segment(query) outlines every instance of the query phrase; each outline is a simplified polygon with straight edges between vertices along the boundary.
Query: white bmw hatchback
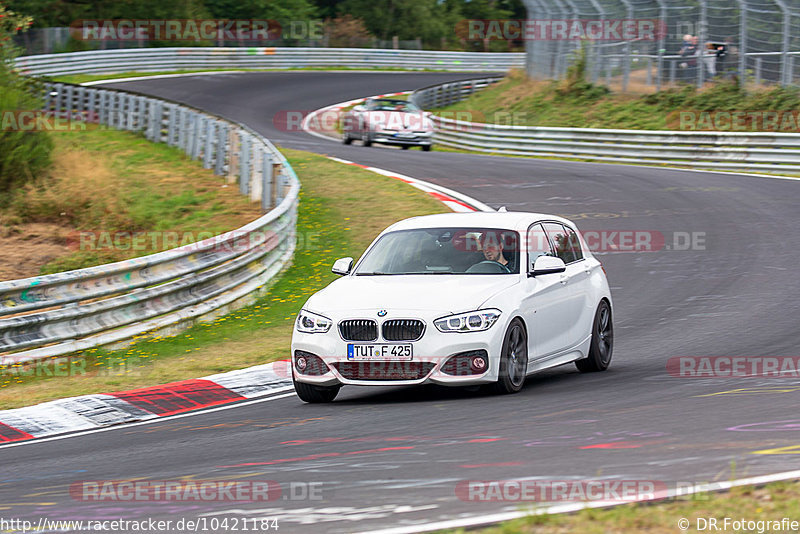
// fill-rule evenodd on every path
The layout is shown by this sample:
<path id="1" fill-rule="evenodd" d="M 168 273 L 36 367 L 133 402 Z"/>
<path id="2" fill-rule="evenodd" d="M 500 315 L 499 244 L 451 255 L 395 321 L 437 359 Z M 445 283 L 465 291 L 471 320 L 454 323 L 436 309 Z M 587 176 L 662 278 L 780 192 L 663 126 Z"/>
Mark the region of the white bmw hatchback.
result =
<path id="1" fill-rule="evenodd" d="M 613 309 L 608 283 L 600 262 L 594 258 L 573 223 L 557 216 L 529 213 L 483 212 L 443 214 L 410 218 L 394 224 L 382 232 L 353 267 L 353 258 L 338 259 L 331 270 L 342 277 L 309 298 L 297 316 L 291 345 L 293 378 L 298 397 L 307 402 L 332 402 L 342 385 L 405 385 L 431 383 L 452 386 L 491 384 L 500 392 L 511 393 L 521 390 L 527 374 L 574 361 L 581 372 L 604 371 L 610 363 L 613 346 Z"/>

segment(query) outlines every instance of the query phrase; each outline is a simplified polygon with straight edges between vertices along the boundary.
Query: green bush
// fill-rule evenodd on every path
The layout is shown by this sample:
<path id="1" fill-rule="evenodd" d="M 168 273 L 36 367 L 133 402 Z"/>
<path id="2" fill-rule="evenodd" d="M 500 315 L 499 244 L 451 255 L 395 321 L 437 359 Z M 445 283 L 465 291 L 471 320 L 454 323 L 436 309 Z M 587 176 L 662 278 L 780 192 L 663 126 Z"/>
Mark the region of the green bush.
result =
<path id="1" fill-rule="evenodd" d="M 40 110 L 42 108 L 40 83 L 20 75 L 13 69 L 13 60 L 20 52 L 13 46 L 10 37 L 30 27 L 30 19 L 6 10 L 4 5 L 0 3 L 0 204 L 8 203 L 11 197 L 10 192 L 14 187 L 31 180 L 50 165 L 50 155 L 52 148 L 52 142 L 47 133 L 42 131 L 20 131 L 16 113 L 20 111 Z"/>

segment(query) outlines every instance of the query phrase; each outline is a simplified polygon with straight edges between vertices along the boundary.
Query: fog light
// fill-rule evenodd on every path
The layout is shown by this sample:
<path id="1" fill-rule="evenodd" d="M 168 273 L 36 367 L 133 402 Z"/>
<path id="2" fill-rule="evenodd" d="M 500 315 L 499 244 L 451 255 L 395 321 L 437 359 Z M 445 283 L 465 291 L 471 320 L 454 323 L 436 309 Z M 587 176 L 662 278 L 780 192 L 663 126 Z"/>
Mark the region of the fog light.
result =
<path id="1" fill-rule="evenodd" d="M 311 376 L 320 376 L 329 372 L 329 369 L 322 359 L 318 356 L 312 353 L 300 350 L 296 350 L 294 356 L 294 364 L 298 373 Z"/>
<path id="2" fill-rule="evenodd" d="M 488 354 L 486 350 L 473 350 L 455 354 L 448 359 L 440 369 L 445 374 L 453 376 L 469 376 L 485 374 L 488 370 Z"/>

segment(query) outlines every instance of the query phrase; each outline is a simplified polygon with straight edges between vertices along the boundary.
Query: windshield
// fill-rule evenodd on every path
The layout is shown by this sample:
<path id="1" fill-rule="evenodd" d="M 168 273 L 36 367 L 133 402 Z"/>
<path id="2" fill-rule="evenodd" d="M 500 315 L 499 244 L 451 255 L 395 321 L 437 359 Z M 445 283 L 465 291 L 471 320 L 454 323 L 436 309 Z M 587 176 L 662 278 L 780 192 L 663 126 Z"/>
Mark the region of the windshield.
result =
<path id="1" fill-rule="evenodd" d="M 485 228 L 432 228 L 399 231 L 386 234 L 370 249 L 359 264 L 354 274 L 358 276 L 375 275 L 428 274 L 435 275 L 470 274 L 488 274 L 497 275 L 519 273 L 519 233 L 508 230 Z"/>
<path id="2" fill-rule="evenodd" d="M 420 108 L 411 102 L 396 100 L 372 100 L 367 105 L 367 109 L 370 111 L 399 111 L 412 113 L 421 111 Z"/>

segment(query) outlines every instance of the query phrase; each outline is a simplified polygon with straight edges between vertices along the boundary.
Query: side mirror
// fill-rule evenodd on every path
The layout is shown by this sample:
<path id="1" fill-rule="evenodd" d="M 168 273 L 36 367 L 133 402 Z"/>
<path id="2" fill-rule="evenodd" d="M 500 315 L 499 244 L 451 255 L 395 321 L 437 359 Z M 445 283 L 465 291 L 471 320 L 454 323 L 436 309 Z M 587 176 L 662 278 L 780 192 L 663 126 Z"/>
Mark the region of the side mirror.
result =
<path id="1" fill-rule="evenodd" d="M 334 274 L 341 275 L 345 275 L 349 274 L 352 268 L 353 262 L 353 257 L 344 257 L 336 260 L 333 265 L 331 270 Z"/>
<path id="2" fill-rule="evenodd" d="M 529 276 L 534 277 L 542 275 L 560 273 L 565 272 L 566 266 L 563 260 L 557 257 L 541 255 L 537 257 L 529 269 Z"/>
<path id="3" fill-rule="evenodd" d="M 366 107 L 363 105 L 357 105 L 352 108 L 352 111 L 356 112 L 360 112 L 365 111 Z"/>

